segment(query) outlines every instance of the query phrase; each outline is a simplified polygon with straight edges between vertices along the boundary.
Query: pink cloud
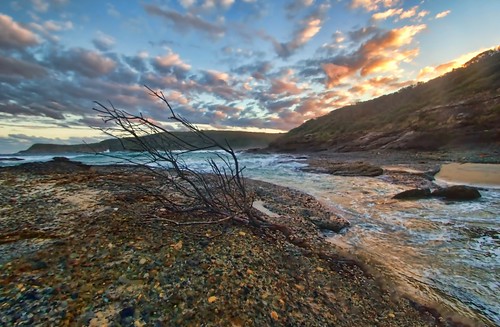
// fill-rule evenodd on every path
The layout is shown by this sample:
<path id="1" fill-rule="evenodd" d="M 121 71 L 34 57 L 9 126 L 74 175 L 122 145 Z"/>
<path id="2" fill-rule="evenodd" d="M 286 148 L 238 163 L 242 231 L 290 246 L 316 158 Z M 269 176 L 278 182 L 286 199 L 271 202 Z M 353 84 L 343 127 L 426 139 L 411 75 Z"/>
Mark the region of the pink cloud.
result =
<path id="1" fill-rule="evenodd" d="M 180 68 L 183 70 L 188 70 L 192 67 L 184 62 L 183 62 L 179 55 L 169 50 L 169 51 L 166 55 L 162 56 L 158 56 L 154 59 L 154 63 L 159 67 L 165 68 L 176 67 Z"/>
<path id="2" fill-rule="evenodd" d="M 0 13 L 0 48 L 13 49 L 19 49 L 30 46 L 38 44 L 39 42 L 35 34 L 29 30 L 25 28 L 16 22 L 9 16 Z"/>

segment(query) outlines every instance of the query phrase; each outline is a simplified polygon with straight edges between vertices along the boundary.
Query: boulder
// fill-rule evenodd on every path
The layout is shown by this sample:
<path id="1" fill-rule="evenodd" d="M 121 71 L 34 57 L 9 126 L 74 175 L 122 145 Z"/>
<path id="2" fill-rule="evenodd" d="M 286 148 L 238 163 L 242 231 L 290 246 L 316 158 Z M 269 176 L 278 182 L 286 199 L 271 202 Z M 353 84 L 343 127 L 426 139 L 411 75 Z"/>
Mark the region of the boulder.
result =
<path id="1" fill-rule="evenodd" d="M 429 188 L 426 188 L 422 189 L 412 189 L 401 192 L 393 196 L 393 199 L 420 199 L 427 198 L 431 196 L 431 192 Z"/>
<path id="2" fill-rule="evenodd" d="M 449 187 L 441 188 L 433 191 L 431 196 L 437 197 L 441 197 L 450 200 L 473 200 L 481 197 L 481 195 L 477 188 L 469 186 L 461 185 L 455 185 Z"/>
<path id="3" fill-rule="evenodd" d="M 328 218 L 310 217 L 309 219 L 320 229 L 329 230 L 337 233 L 339 232 L 344 228 L 348 227 L 351 224 L 347 220 L 341 217 L 334 215 L 333 215 Z"/>

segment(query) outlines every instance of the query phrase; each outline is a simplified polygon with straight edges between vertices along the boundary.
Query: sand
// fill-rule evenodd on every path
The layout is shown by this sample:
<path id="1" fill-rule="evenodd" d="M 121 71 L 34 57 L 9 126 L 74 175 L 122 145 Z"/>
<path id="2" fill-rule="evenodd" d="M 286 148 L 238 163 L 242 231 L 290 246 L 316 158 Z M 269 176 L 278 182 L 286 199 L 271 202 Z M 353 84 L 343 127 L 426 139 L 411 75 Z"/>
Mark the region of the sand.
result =
<path id="1" fill-rule="evenodd" d="M 441 166 L 441 170 L 435 177 L 438 182 L 445 182 L 451 184 L 463 184 L 475 186 L 480 186 L 492 188 L 500 188 L 500 164 L 463 163 L 449 163 Z"/>

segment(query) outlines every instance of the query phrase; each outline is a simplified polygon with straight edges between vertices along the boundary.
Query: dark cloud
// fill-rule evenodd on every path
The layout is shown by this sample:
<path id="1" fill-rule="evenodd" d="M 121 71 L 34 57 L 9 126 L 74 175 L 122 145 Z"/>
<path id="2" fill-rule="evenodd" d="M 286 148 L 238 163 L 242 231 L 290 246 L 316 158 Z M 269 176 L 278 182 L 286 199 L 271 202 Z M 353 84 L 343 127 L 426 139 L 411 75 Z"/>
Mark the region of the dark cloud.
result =
<path id="1" fill-rule="evenodd" d="M 145 73 L 145 72 L 149 71 L 148 62 L 149 61 L 147 56 L 145 55 L 128 56 L 124 55 L 123 57 L 122 55 L 122 60 L 132 68 L 137 71 L 141 73 Z"/>
<path id="2" fill-rule="evenodd" d="M 298 13 L 311 6 L 314 2 L 314 0 L 290 0 L 288 4 L 284 5 L 289 17 L 292 17 Z"/>
<path id="3" fill-rule="evenodd" d="M 301 21 L 299 27 L 294 31 L 292 40 L 285 42 L 279 42 L 273 37 L 264 33 L 261 36 L 271 42 L 277 55 L 282 58 L 287 58 L 294 54 L 297 50 L 301 48 L 320 31 L 325 19 L 325 14 L 329 7 L 326 3 L 317 7 L 311 14 Z"/>
<path id="4" fill-rule="evenodd" d="M 93 45 L 99 50 L 102 51 L 107 51 L 111 50 L 114 46 L 115 45 L 115 41 L 112 37 L 101 32 L 92 40 Z"/>
<path id="5" fill-rule="evenodd" d="M 81 48 L 72 48 L 70 49 L 51 53 L 49 60 L 55 69 L 62 71 L 70 71 L 75 72 L 87 77 L 99 77 L 110 73 L 116 66 L 116 62 L 96 52 Z"/>
<path id="6" fill-rule="evenodd" d="M 267 61 L 257 61 L 246 65 L 242 65 L 231 70 L 233 72 L 240 75 L 244 75 L 246 74 L 250 75 L 256 79 L 263 80 L 267 78 L 267 74 L 270 72 L 273 66 L 271 62 Z"/>
<path id="7" fill-rule="evenodd" d="M 209 36 L 217 38 L 223 36 L 226 30 L 224 27 L 206 21 L 190 13 L 182 14 L 178 12 L 171 10 L 163 9 L 159 7 L 154 5 L 147 4 L 143 6 L 148 14 L 156 16 L 163 18 L 166 22 L 170 23 L 173 27 L 179 31 L 184 32 L 188 32 L 193 30 L 204 33 L 208 34 Z"/>
<path id="8" fill-rule="evenodd" d="M 47 74 L 46 69 L 42 66 L 38 64 L 29 62 L 23 60 L 12 58 L 7 58 L 0 55 L 0 75 L 6 75 L 20 77 L 29 79 L 43 76 Z"/>
<path id="9" fill-rule="evenodd" d="M 29 116 L 46 117 L 51 118 L 57 120 L 61 120 L 65 119 L 63 113 L 60 109 L 55 106 L 46 105 L 38 103 L 28 103 L 25 105 L 21 105 L 14 103 L 8 103 L 6 104 L 0 103 L 0 112 L 1 112 L 16 116 L 21 115 Z"/>
<path id="10" fill-rule="evenodd" d="M 383 31 L 381 29 L 375 26 L 366 26 L 348 32 L 347 34 L 348 34 L 350 41 L 357 43 L 364 41 L 368 38 L 370 38 L 378 34 Z"/>

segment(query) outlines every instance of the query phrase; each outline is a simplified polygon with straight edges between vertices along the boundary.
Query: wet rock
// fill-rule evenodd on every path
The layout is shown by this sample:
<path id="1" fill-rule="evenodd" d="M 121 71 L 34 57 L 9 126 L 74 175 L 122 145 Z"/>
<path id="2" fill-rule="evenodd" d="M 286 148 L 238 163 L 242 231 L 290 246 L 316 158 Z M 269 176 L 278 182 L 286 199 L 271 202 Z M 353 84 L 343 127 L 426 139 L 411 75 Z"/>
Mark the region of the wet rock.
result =
<path id="1" fill-rule="evenodd" d="M 333 162 L 325 160 L 314 160 L 309 162 L 309 166 L 301 168 L 301 170 L 309 172 L 322 173 L 326 173 L 334 175 L 345 176 L 362 176 L 373 177 L 378 176 L 383 174 L 384 172 L 382 168 L 365 162 Z"/>
<path id="2" fill-rule="evenodd" d="M 350 224 L 347 220 L 343 218 L 338 216 L 333 215 L 328 218 L 311 217 L 309 218 L 317 227 L 321 229 L 328 230 L 338 233 L 339 232 L 344 228 L 348 227 Z"/>
<path id="3" fill-rule="evenodd" d="M 392 199 L 413 199 L 411 200 L 418 199 L 428 198 L 431 196 L 431 192 L 429 188 L 424 188 L 426 189 L 412 189 L 401 192 L 392 197 L 394 198 Z"/>
<path id="4" fill-rule="evenodd" d="M 32 269 L 37 270 L 45 269 L 48 268 L 48 264 L 44 261 L 40 260 L 33 260 L 31 263 L 31 265 Z"/>
<path id="5" fill-rule="evenodd" d="M 134 310 L 136 310 L 132 307 L 126 307 L 120 311 L 120 318 L 124 319 L 128 317 L 132 317 L 134 314 Z"/>
<path id="6" fill-rule="evenodd" d="M 0 157 L 0 161 L 22 161 L 25 159 L 14 157 Z"/>
<path id="7" fill-rule="evenodd" d="M 433 191 L 432 196 L 444 198 L 450 200 L 472 200 L 477 199 L 481 197 L 481 195 L 477 188 L 469 186 L 461 185 L 455 185 L 449 187 L 441 188 Z"/>

